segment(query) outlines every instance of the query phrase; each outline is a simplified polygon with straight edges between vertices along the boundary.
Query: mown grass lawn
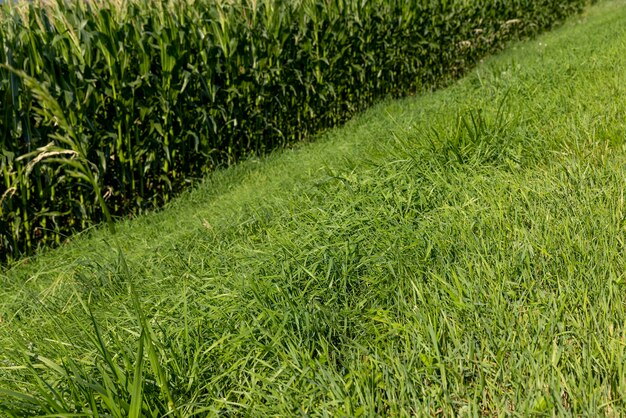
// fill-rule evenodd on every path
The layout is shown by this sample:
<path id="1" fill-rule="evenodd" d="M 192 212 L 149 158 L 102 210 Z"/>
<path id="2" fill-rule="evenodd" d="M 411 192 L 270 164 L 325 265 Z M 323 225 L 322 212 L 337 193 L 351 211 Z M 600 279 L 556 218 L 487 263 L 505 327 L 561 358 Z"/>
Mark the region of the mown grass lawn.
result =
<path id="1" fill-rule="evenodd" d="M 313 143 L 220 172 L 158 213 L 121 223 L 116 239 L 102 229 L 81 235 L 70 244 L 7 268 L 0 275 L 0 409 L 4 414 L 86 412 L 102 401 L 173 416 L 236 415 L 260 416 L 557 415 L 620 416 L 626 413 L 626 204 L 626 1 L 605 1 L 557 30 L 528 43 L 515 44 L 448 89 L 404 100 L 382 103 Z"/>

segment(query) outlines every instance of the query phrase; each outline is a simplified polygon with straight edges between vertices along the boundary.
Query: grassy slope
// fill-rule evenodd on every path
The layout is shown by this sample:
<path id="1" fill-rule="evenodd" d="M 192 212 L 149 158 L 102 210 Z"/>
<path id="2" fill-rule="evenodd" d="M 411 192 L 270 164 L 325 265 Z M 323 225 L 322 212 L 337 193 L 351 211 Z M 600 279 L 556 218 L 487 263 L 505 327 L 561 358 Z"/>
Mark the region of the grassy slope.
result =
<path id="1" fill-rule="evenodd" d="M 136 350 L 138 323 L 127 287 L 132 280 L 160 335 L 163 367 L 168 370 L 177 404 L 185 414 L 204 408 L 254 414 L 334 413 L 338 415 L 436 413 L 557 413 L 622 415 L 626 413 L 626 312 L 625 307 L 626 165 L 626 9 L 624 1 L 609 1 L 591 10 L 588 15 L 534 41 L 514 46 L 450 88 L 425 96 L 381 104 L 315 143 L 218 173 L 161 212 L 120 224 L 118 233 L 131 274 L 125 273 L 109 236 L 102 230 L 79 237 L 70 245 L 17 265 L 0 275 L 0 363 L 15 364 L 12 352 L 17 340 L 54 359 L 67 355 L 92 360 L 94 348 L 86 342 L 93 331 L 80 303 L 89 299 L 100 326 L 131 351 Z M 18 371 L 0 369 L 0 386 L 25 389 Z"/>

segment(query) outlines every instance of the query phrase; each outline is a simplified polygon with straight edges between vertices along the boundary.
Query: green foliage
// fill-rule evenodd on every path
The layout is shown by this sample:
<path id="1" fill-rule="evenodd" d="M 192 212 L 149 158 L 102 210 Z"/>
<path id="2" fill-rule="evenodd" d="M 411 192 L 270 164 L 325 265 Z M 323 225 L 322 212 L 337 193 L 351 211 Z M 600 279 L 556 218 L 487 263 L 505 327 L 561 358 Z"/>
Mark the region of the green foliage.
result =
<path id="1" fill-rule="evenodd" d="M 588 0 L 486 0 L 429 1 L 425 0 L 298 0 L 247 0 L 237 1 L 189 0 L 101 2 L 58 0 L 50 3 L 6 4 L 0 8 L 0 233 L 0 255 L 14 257 L 43 245 L 59 243 L 64 236 L 104 218 L 101 194 L 114 215 L 127 215 L 160 206 L 183 188 L 216 167 L 306 138 L 309 134 L 338 124 L 380 99 L 436 87 L 464 73 L 480 58 L 502 47 L 509 40 L 532 35 L 581 10 Z M 80 166 L 91 171 L 91 180 L 77 174 L 75 154 L 80 156 Z M 42 91 L 49 100 L 38 100 Z"/>
<path id="2" fill-rule="evenodd" d="M 586 16 L 532 42 L 518 43 L 447 89 L 407 99 L 385 101 L 310 144 L 210 173 L 202 184 L 178 198 L 162 210 L 116 224 L 115 237 L 104 227 L 79 235 L 70 243 L 0 270 L 0 416 L 176 416 L 329 417 L 626 416 L 626 272 L 626 144 L 626 82 L 626 0 L 616 0 L 590 9 Z"/>

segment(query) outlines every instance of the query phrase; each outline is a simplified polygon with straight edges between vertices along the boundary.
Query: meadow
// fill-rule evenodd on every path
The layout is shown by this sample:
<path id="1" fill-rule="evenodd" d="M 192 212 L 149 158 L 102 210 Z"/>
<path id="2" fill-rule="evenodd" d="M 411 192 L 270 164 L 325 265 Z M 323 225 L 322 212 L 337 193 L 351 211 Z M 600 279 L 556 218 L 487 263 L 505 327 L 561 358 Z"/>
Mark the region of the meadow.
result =
<path id="1" fill-rule="evenodd" d="M 514 43 L 444 89 L 379 103 L 340 127 L 318 134 L 315 140 L 210 173 L 194 188 L 186 190 L 158 211 L 115 223 L 116 234 L 101 226 L 73 236 L 67 244 L 11 263 L 0 272 L 0 413 L 9 416 L 179 416 L 621 416 L 626 414 L 626 311 L 624 303 L 626 252 L 626 144 L 626 1 L 607 0 L 571 17 L 562 27 L 529 41 Z"/>

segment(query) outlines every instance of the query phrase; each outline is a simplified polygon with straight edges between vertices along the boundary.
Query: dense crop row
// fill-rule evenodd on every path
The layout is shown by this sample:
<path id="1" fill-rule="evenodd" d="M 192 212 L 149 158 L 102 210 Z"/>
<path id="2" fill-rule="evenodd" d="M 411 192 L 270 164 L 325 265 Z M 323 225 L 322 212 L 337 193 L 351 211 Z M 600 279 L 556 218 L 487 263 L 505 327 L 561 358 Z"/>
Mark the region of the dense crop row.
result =
<path id="1" fill-rule="evenodd" d="M 588 0 L 246 0 L 232 1 L 206 0 L 141 2 L 132 0 L 123 3 L 59 0 L 53 5 L 0 6 L 0 147 L 0 254 L 11 257 L 42 245 L 59 242 L 66 234 L 102 219 L 102 206 L 96 202 L 100 194 L 115 215 L 134 213 L 160 205 L 188 183 L 221 164 L 299 140 L 320 129 L 336 125 L 378 99 L 433 87 L 463 73 L 469 66 L 510 39 L 529 36 L 582 9 Z"/>

